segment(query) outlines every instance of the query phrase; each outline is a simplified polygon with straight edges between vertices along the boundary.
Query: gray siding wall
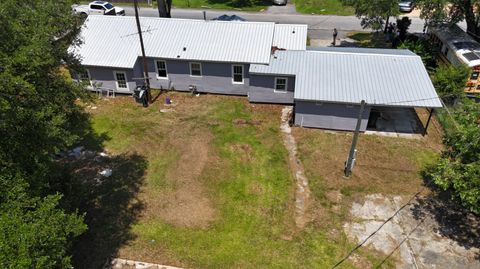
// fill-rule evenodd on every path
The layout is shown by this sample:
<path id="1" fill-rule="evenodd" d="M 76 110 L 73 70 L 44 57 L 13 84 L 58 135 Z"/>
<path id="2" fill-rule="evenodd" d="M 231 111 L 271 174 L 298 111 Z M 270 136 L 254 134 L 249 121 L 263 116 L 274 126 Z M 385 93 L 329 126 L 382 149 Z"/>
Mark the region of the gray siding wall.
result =
<path id="1" fill-rule="evenodd" d="M 125 93 L 129 93 L 133 92 L 133 91 L 136 86 L 136 84 L 133 78 L 139 77 L 134 75 L 134 70 L 130 69 L 113 68 L 103 67 L 92 67 L 86 66 L 87 69 L 90 75 L 90 78 L 92 82 L 102 83 L 101 87 L 115 90 L 116 92 Z M 128 90 L 121 89 L 117 89 L 116 82 L 114 75 L 114 71 L 118 71 L 125 72 L 127 78 Z"/>
<path id="2" fill-rule="evenodd" d="M 244 84 L 236 84 L 232 83 L 232 66 L 236 63 L 225 63 L 199 62 L 202 66 L 202 77 L 194 77 L 190 76 L 190 61 L 172 60 L 165 60 L 167 67 L 168 79 L 160 78 L 157 77 L 155 62 L 156 59 L 148 59 L 148 65 L 151 88 L 162 88 L 167 89 L 174 88 L 175 90 L 182 91 L 188 90 L 189 85 L 195 85 L 199 92 L 240 95 L 247 95 L 249 88 L 250 81 L 248 72 L 249 68 L 249 64 L 243 64 L 244 68 Z M 137 63 L 136 69 L 141 70 L 141 65 Z"/>
<path id="3" fill-rule="evenodd" d="M 279 77 L 288 77 L 287 86 L 287 93 L 274 92 L 275 80 L 276 76 L 268 75 L 250 75 L 250 80 L 249 101 L 254 102 L 269 103 L 294 104 L 293 95 L 295 84 L 295 76 L 277 76 Z"/>
<path id="4" fill-rule="evenodd" d="M 326 103 L 319 103 L 304 101 L 295 101 L 295 124 L 304 127 L 311 127 L 336 130 L 354 131 L 355 129 L 360 106 L 358 105 L 351 106 L 346 104 Z M 366 106 L 364 111 L 360 130 L 365 132 L 370 114 L 371 107 Z"/>

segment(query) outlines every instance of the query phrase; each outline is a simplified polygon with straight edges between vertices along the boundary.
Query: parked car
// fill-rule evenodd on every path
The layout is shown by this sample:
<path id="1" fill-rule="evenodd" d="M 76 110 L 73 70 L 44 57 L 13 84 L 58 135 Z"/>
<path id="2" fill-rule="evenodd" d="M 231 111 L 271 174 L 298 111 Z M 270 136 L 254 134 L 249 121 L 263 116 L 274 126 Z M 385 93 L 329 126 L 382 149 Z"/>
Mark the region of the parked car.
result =
<path id="1" fill-rule="evenodd" d="M 287 0 L 273 0 L 273 4 L 278 5 L 285 5 L 287 4 Z"/>
<path id="2" fill-rule="evenodd" d="M 111 3 L 104 1 L 94 1 L 86 5 L 73 5 L 72 8 L 73 12 L 77 14 L 86 15 L 111 15 L 124 16 L 126 11 L 122 8 L 113 6 Z"/>
<path id="3" fill-rule="evenodd" d="M 399 8 L 401 12 L 408 12 L 408 13 L 412 11 L 415 7 L 415 5 L 414 1 L 400 1 L 399 4 Z"/>

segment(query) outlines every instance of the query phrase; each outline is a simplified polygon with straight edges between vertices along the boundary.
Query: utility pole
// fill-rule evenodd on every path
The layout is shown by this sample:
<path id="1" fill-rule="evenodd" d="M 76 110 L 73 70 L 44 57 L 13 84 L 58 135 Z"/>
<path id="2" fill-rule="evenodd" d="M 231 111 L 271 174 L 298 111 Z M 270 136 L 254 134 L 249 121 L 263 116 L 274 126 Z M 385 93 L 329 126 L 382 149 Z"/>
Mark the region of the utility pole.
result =
<path id="1" fill-rule="evenodd" d="M 144 73 L 144 83 L 147 88 L 148 103 L 152 102 L 151 101 L 150 84 L 148 72 L 148 67 L 147 60 L 145 54 L 144 44 L 143 39 L 141 27 L 139 19 L 138 10 L 138 0 L 134 0 L 135 17 L 136 21 L 138 34 L 140 39 L 141 50 L 142 54 L 143 69 Z"/>
<path id="2" fill-rule="evenodd" d="M 360 130 L 364 110 L 365 106 L 365 100 L 362 100 L 360 105 L 360 109 L 354 134 L 350 151 L 348 158 L 345 164 L 345 166 L 344 173 L 346 177 L 349 177 L 353 168 L 355 162 L 356 154 L 356 147 Z"/>

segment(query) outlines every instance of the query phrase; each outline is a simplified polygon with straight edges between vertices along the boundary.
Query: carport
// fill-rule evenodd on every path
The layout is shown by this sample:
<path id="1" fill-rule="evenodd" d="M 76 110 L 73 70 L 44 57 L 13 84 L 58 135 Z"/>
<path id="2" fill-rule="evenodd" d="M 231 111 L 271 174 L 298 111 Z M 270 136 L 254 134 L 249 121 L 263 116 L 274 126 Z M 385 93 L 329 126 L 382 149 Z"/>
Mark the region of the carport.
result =
<path id="1" fill-rule="evenodd" d="M 357 121 L 360 103 L 363 99 L 367 103 L 361 121 L 360 131 L 367 131 L 367 127 L 384 132 L 409 133 L 422 133 L 428 125 L 423 128 L 414 109 L 425 108 L 431 113 L 432 109 L 442 107 L 442 103 L 435 90 L 423 63 L 420 57 L 409 50 L 395 49 L 336 48 L 307 48 L 307 51 L 275 51 L 269 65 L 263 65 L 251 64 L 250 69 L 251 73 L 269 75 L 281 75 L 286 74 L 295 75 L 294 95 L 295 109 L 295 124 L 304 127 L 349 131 L 354 131 Z"/>
<path id="2" fill-rule="evenodd" d="M 366 131 L 375 132 L 381 132 L 405 134 L 424 134 L 424 133 L 428 127 L 427 125 L 424 126 L 420 120 L 414 108 L 406 107 L 389 107 L 377 106 L 371 108 Z"/>

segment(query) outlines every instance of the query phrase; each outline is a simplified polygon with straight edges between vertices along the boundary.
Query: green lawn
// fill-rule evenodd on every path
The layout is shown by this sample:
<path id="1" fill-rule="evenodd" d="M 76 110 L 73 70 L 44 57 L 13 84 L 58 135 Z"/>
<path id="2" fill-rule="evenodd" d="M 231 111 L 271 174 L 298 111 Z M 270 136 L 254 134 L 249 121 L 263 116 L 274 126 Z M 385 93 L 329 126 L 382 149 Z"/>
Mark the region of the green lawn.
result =
<path id="1" fill-rule="evenodd" d="M 391 48 L 391 43 L 386 42 L 386 38 L 383 32 L 351 32 L 347 34 L 348 37 L 358 41 L 360 47 L 371 48 Z"/>
<path id="2" fill-rule="evenodd" d="M 114 154 L 136 153 L 144 157 L 148 162 L 144 184 L 138 198 L 144 206 L 143 212 L 129 231 L 133 239 L 119 249 L 117 257 L 195 268 L 329 268 L 353 246 L 338 226 L 334 232 L 315 222 L 300 232 L 295 226 L 293 216 L 294 184 L 279 129 L 281 107 L 269 105 L 252 105 L 244 98 L 204 95 L 196 97 L 184 94 L 173 94 L 174 112 L 159 113 L 159 101 L 146 109 L 140 107 L 129 98 L 118 98 L 108 101 L 98 101 L 96 110 L 91 110 L 95 132 L 109 138 L 104 143 L 105 149 Z M 158 205 L 173 197 L 172 193 L 180 196 L 182 189 L 192 187 L 204 189 L 201 197 L 196 190 L 190 189 L 195 197 L 210 200 L 214 213 L 207 222 L 204 218 L 198 223 L 183 225 L 164 212 Z M 207 146 L 207 155 L 195 155 L 191 164 L 181 164 L 194 152 L 203 152 Z M 200 172 L 195 172 L 200 165 L 196 159 L 205 158 L 204 165 Z M 373 259 L 369 254 L 361 252 L 366 259 Z M 348 261 L 344 268 L 354 268 Z M 189 181 L 189 187 L 182 186 Z M 179 171 L 182 166 L 188 168 Z M 199 217 L 192 214 L 193 219 Z"/>
<path id="3" fill-rule="evenodd" d="M 173 0 L 173 6 L 179 8 L 208 8 L 224 10 L 231 10 L 254 11 L 259 11 L 268 7 L 272 3 L 266 0 L 226 0 L 228 1 L 222 0 Z"/>
<path id="4" fill-rule="evenodd" d="M 114 156 L 137 155 L 146 161 L 146 171 L 138 193 L 129 195 L 140 214 L 127 214 L 131 207 L 122 205 L 124 214 L 133 217 L 121 225 L 126 231 L 114 231 L 104 225 L 95 225 L 95 220 L 115 219 L 122 224 L 122 218 L 115 217 L 110 210 L 107 216 L 97 216 L 90 225 L 89 235 L 86 240 L 95 240 L 95 244 L 83 242 L 89 257 L 110 251 L 110 256 L 190 268 L 329 268 L 344 256 L 354 245 L 343 232 L 343 224 L 348 221 L 351 202 L 363 194 L 373 192 L 396 193 L 409 193 L 422 183 L 418 172 L 424 164 L 432 161 L 436 155 L 435 142 L 388 138 L 371 136 L 360 136 L 358 163 L 351 180 L 341 178 L 342 165 L 352 136 L 344 133 L 332 134 L 318 130 L 295 128 L 294 131 L 313 195 L 310 212 L 313 221 L 300 231 L 294 223 L 294 180 L 288 164 L 288 157 L 279 128 L 281 106 L 252 104 L 242 97 L 203 95 L 196 97 L 188 94 L 172 93 L 173 106 L 162 114 L 164 94 L 150 108 L 142 108 L 129 97 L 97 101 L 95 109 L 90 109 L 94 131 L 105 139 L 103 146 Z M 370 268 L 385 257 L 363 247 L 357 253 L 354 260 L 348 260 L 340 268 Z M 122 234 L 123 243 L 117 248 L 97 240 L 95 234 L 109 234 Z M 93 260 L 81 258 L 77 268 L 94 268 Z M 339 201 L 331 201 L 331 192 L 341 193 L 344 197 Z M 393 264 L 391 259 L 384 268 L 392 268 Z M 400 156 L 397 160 L 388 156 Z"/>
<path id="5" fill-rule="evenodd" d="M 271 1 L 265 0 L 172 0 L 172 6 L 178 8 L 207 8 L 223 10 L 231 10 L 254 11 L 259 11 L 266 8 L 271 5 Z M 133 6 L 133 2 L 122 2 L 111 2 L 117 6 Z M 140 7 L 150 7 L 147 3 L 142 1 L 139 4 Z M 155 0 L 153 2 L 151 8 L 156 8 L 157 4 Z M 88 1 L 81 1 L 80 3 L 84 4 L 88 4 Z"/>
<path id="6" fill-rule="evenodd" d="M 224 10 L 260 11 L 267 8 L 273 4 L 270 0 L 173 0 L 172 5 L 178 8 L 207 8 Z M 354 9 L 343 5 L 340 0 L 291 0 L 296 6 L 297 11 L 301 13 L 316 14 L 350 16 L 354 15 Z M 134 5 L 130 2 L 113 2 L 114 5 L 123 6 L 129 6 Z M 141 2 L 139 5 L 143 7 L 149 6 L 145 2 Z M 153 7 L 156 7 L 156 1 L 153 0 Z M 82 4 L 90 3 L 87 1 L 81 1 Z"/>
<path id="7" fill-rule="evenodd" d="M 346 16 L 350 16 L 354 15 L 354 9 L 351 7 L 343 5 L 340 0 L 294 0 L 296 7 L 297 11 L 302 13 L 315 14 L 337 15 Z"/>

